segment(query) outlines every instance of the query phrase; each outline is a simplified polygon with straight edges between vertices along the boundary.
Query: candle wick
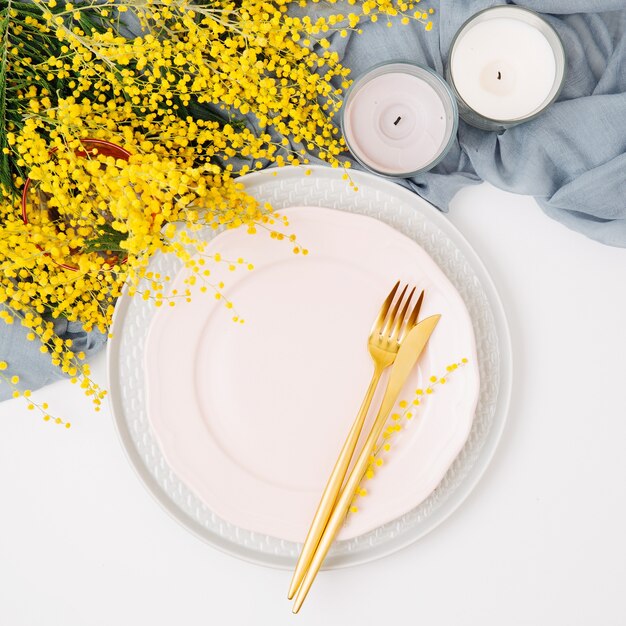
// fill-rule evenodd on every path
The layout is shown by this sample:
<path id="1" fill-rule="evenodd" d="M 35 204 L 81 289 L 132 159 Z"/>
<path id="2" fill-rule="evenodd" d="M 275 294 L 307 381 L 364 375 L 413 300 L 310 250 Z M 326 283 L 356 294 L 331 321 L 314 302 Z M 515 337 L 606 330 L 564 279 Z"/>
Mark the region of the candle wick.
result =
<path id="1" fill-rule="evenodd" d="M 499 80 L 501 80 L 501 73 L 502 72 L 498 71 L 497 78 Z"/>
<path id="2" fill-rule="evenodd" d="M 401 116 L 397 116 L 399 117 L 395 120 L 394 125 L 398 125 L 398 124 L 401 120 Z"/>

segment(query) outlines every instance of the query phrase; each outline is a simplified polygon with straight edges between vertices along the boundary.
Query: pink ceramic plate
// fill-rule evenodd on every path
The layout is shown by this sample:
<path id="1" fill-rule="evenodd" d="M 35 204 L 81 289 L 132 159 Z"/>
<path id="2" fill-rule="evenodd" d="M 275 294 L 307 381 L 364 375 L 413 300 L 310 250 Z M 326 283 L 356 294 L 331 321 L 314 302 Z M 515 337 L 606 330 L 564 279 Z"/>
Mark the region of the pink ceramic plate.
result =
<path id="1" fill-rule="evenodd" d="M 310 252 L 307 256 L 293 254 L 290 243 L 273 240 L 266 231 L 250 236 L 242 229 L 221 233 L 210 244 L 207 253 L 233 259 L 244 256 L 256 269 L 229 271 L 226 264 L 210 263 L 212 282 L 225 281 L 225 293 L 245 320 L 244 325 L 232 322 L 233 311 L 195 287 L 193 301 L 159 309 L 150 328 L 145 351 L 148 417 L 163 453 L 174 471 L 218 516 L 242 528 L 292 541 L 303 541 L 324 484 L 367 387 L 373 369 L 365 346 L 368 333 L 382 301 L 396 280 L 407 281 L 426 291 L 422 316 L 440 312 L 443 316 L 402 396 L 411 402 L 416 387 L 425 385 L 425 378 L 444 373 L 448 364 L 466 357 L 469 361 L 421 405 L 406 429 L 396 434 L 383 466 L 367 484 L 368 496 L 359 500 L 359 512 L 350 515 L 339 539 L 361 535 L 413 509 L 433 491 L 463 446 L 471 426 L 479 390 L 478 366 L 471 321 L 461 297 L 436 264 L 416 243 L 376 219 L 329 209 L 298 206 L 281 212 L 290 219 L 289 229 Z M 182 293 L 189 270 L 183 270 L 172 287 Z"/>

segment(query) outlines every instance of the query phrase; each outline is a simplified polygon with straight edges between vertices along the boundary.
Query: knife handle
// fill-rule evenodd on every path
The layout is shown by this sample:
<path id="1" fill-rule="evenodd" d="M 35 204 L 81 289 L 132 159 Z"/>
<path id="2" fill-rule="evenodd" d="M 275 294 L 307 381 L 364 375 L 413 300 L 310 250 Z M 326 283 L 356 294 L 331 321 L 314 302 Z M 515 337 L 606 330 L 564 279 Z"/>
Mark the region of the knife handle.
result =
<path id="1" fill-rule="evenodd" d="M 314 555 L 295 598 L 293 609 L 293 613 L 297 613 L 302 605 L 315 578 L 344 520 L 355 493 L 368 467 L 370 457 L 373 453 L 377 442 L 380 436 L 393 405 L 383 401 L 383 405 L 380 410 L 363 448 L 360 453 L 343 489 L 337 500 L 333 511 L 324 530 Z"/>
<path id="2" fill-rule="evenodd" d="M 375 391 L 385 368 L 377 364 L 364 399 L 357 416 L 345 441 L 325 488 L 313 520 L 308 532 L 293 575 L 287 598 L 291 600 L 300 586 L 306 571 L 327 523 L 338 496 L 352 458 Z"/>

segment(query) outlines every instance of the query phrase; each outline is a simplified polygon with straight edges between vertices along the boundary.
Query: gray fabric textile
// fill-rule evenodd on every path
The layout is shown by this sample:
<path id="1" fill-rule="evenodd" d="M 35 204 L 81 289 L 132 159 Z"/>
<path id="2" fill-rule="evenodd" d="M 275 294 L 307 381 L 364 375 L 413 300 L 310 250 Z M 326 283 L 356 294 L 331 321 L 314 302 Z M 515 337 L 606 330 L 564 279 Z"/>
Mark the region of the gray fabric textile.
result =
<path id="1" fill-rule="evenodd" d="M 15 319 L 13 324 L 7 325 L 4 321 L 0 321 L 0 360 L 7 362 L 9 367 L 2 374 L 9 377 L 17 374 L 21 380 L 17 386 L 20 390 L 28 389 L 33 390 L 65 377 L 59 368 L 52 365 L 50 355 L 46 353 L 41 353 L 39 341 L 31 341 L 27 339 L 28 329 L 20 324 L 19 319 Z M 107 336 L 97 331 L 86 333 L 78 322 L 69 322 L 64 319 L 56 319 L 55 324 L 56 334 L 64 339 L 71 339 L 73 343 L 73 349 L 76 353 L 85 352 L 87 357 L 98 352 L 105 344 Z M 0 401 L 10 398 L 13 392 L 13 387 L 3 380 L 0 380 Z"/>
<path id="2" fill-rule="evenodd" d="M 563 39 L 568 65 L 564 88 L 556 103 L 534 120 L 499 133 L 476 129 L 460 121 L 457 140 L 445 159 L 431 171 L 400 182 L 446 212 L 451 199 L 462 186 L 485 180 L 506 191 L 534 196 L 544 211 L 567 226 L 609 245 L 626 246 L 626 3 L 622 0 L 527 0 L 522 6 L 541 12 Z M 427 65 L 443 75 L 452 38 L 464 21 L 480 10 L 501 3 L 487 0 L 430 0 L 426 6 L 435 8 L 432 32 L 425 32 L 420 24 L 395 25 L 390 29 L 382 22 L 364 24 L 362 34 L 343 39 L 333 34 L 333 49 L 339 49 L 345 63 L 357 76 L 375 64 L 395 60 L 405 60 Z"/>
<path id="3" fill-rule="evenodd" d="M 456 142 L 446 158 L 431 171 L 398 183 L 410 188 L 444 211 L 455 194 L 462 186 L 485 180 L 507 191 L 534 196 L 546 213 L 571 228 L 609 245 L 626 246 L 626 6 L 623 0 L 526 0 L 524 6 L 543 13 L 564 40 L 568 66 L 565 85 L 558 101 L 538 118 L 499 134 L 475 129 L 461 121 Z M 451 40 L 462 23 L 477 11 L 499 3 L 486 0 L 431 0 L 424 6 L 435 8 L 433 31 L 426 32 L 421 24 L 400 25 L 396 20 L 391 30 L 383 21 L 363 24 L 363 34 L 342 38 L 335 34 L 331 36 L 332 45 L 355 76 L 384 61 L 403 60 L 425 64 L 443 74 Z M 51 365 L 49 355 L 40 353 L 36 342 L 27 341 L 25 328 L 18 323 L 8 326 L 0 321 L 0 359 L 9 362 L 8 375 L 19 374 L 22 388 L 34 389 L 62 377 L 60 371 Z M 78 324 L 57 320 L 57 332 L 61 337 L 74 339 L 75 348 L 92 355 L 103 346 L 106 338 L 99 333 L 85 333 Z M 314 12 L 337 12 L 339 5 L 313 4 Z M 11 396 L 10 386 L 0 381 L 0 400 Z M 137 24 L 131 20 L 126 23 L 130 34 L 137 31 Z"/>

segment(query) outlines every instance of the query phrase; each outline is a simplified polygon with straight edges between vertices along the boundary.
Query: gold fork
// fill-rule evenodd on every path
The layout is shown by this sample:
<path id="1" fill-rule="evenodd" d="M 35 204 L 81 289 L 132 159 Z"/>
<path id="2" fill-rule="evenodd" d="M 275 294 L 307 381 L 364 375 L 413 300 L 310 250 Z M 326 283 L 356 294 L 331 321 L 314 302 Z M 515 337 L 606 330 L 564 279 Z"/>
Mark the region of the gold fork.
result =
<path id="1" fill-rule="evenodd" d="M 293 575 L 287 598 L 292 599 L 302 582 L 333 509 L 353 455 L 374 394 L 384 370 L 394 362 L 400 346 L 399 338 L 415 288 L 413 288 L 400 311 L 408 285 L 404 288 L 390 313 L 390 309 L 400 284 L 399 280 L 385 300 L 373 325 L 368 340 L 368 351 L 374 363 L 374 372 L 361 407 L 345 441 L 332 472 L 329 478 L 307 535 Z M 408 321 L 409 328 L 415 325 L 424 294 L 423 290 Z"/>
<path id="2" fill-rule="evenodd" d="M 292 611 L 296 614 L 300 609 L 331 546 L 342 525 L 356 490 L 366 472 L 390 412 L 395 404 L 402 389 L 442 315 L 436 314 L 421 321 L 401 335 L 401 345 L 391 371 L 380 407 L 369 434 L 335 503 L 331 514 L 306 573 L 296 594 Z"/>

